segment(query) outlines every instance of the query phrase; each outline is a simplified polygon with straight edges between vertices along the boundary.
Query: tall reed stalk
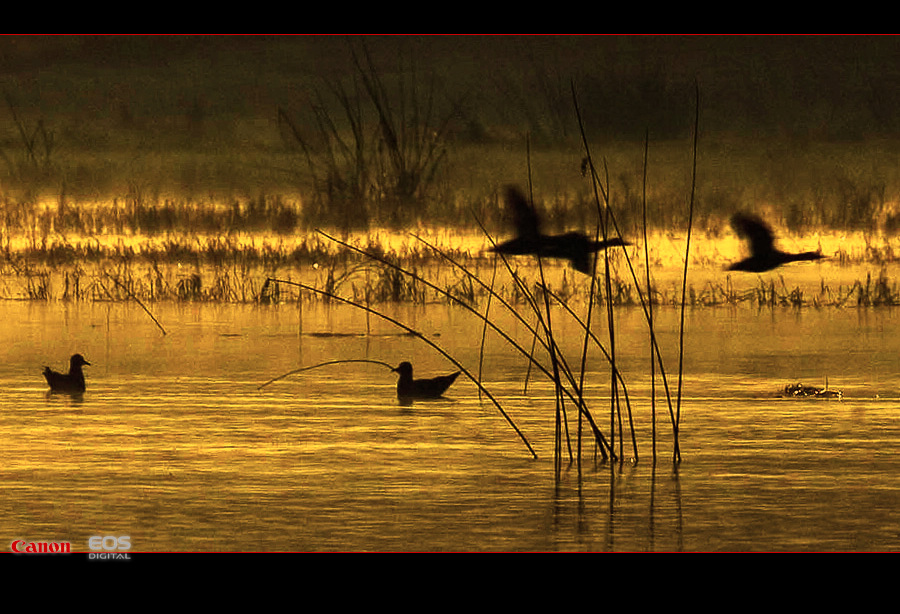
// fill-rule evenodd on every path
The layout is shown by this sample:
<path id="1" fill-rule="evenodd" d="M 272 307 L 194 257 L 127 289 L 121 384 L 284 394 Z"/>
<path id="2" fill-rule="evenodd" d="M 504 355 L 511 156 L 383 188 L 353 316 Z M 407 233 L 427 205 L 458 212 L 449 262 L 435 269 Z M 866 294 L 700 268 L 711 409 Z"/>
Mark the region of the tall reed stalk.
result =
<path id="1" fill-rule="evenodd" d="M 693 158 L 692 162 L 693 174 L 689 208 L 689 222 L 687 230 L 688 235 L 682 284 L 681 311 L 681 321 L 679 333 L 679 355 L 677 396 L 674 404 L 669 386 L 664 363 L 655 332 L 650 304 L 651 300 L 649 281 L 646 298 L 627 250 L 623 250 L 627 266 L 631 274 L 636 292 L 647 322 L 651 348 L 651 354 L 655 356 L 664 388 L 673 432 L 673 461 L 677 463 L 681 461 L 679 433 L 683 372 L 684 334 L 684 313 L 686 302 L 687 275 L 693 218 L 694 199 L 696 180 L 697 136 L 699 129 L 699 86 L 698 89 L 694 125 Z M 609 205 L 609 197 L 600 180 L 587 139 L 577 99 L 575 87 L 573 82 L 572 89 L 574 105 L 585 152 L 586 167 L 589 171 L 595 191 L 595 200 L 599 213 L 607 213 L 609 221 L 618 236 L 622 236 L 613 209 Z M 644 221 L 644 233 L 646 237 L 646 221 Z M 600 207 L 603 202 L 606 206 Z"/>
<path id="2" fill-rule="evenodd" d="M 410 271 L 378 254 L 372 253 L 331 236 L 320 230 L 321 235 L 346 248 L 392 268 L 444 296 L 453 303 L 466 310 L 503 338 L 508 344 L 529 360 L 530 364 L 554 383 L 557 392 L 574 403 L 585 416 L 604 455 L 612 452 L 606 439 L 584 402 L 579 400 L 576 392 L 577 388 L 572 371 L 560 353 L 541 316 L 535 299 L 524 283 L 513 271 L 506 259 L 502 258 L 504 264 L 527 299 L 531 309 L 539 315 L 538 319 L 541 326 L 541 335 L 514 309 L 497 294 L 492 291 L 492 296 L 516 314 L 532 335 L 536 335 L 541 345 L 548 353 L 555 352 L 558 360 L 557 369 L 552 371 L 537 359 L 497 325 L 494 321 L 486 317 L 472 306 L 446 290 L 421 277 L 418 273 Z M 471 278 L 478 279 L 473 274 Z"/>
<path id="3" fill-rule="evenodd" d="M 642 170 L 642 225 L 644 248 L 644 255 L 648 302 L 647 315 L 648 326 L 650 330 L 654 330 L 652 286 L 650 272 L 649 244 L 647 232 L 648 223 L 647 218 L 647 177 L 649 146 L 649 129 L 645 134 L 644 150 Z M 657 462 L 656 403 L 656 362 L 653 356 L 653 345 L 651 339 L 650 346 L 650 358 L 649 362 L 651 389 L 650 395 L 651 413 L 651 451 L 653 463 Z"/>
<path id="4" fill-rule="evenodd" d="M 585 420 L 594 434 L 594 440 L 604 460 L 624 461 L 625 426 L 622 403 L 624 399 L 635 463 L 639 457 L 634 417 L 625 380 L 616 362 L 616 317 L 609 252 L 604 250 L 601 272 L 599 257 L 594 257 L 586 317 L 582 321 L 548 285 L 541 256 L 536 255 L 540 283 L 536 288 L 541 294 L 539 298 L 511 266 L 503 254 L 496 254 L 491 284 L 486 284 L 459 262 L 419 237 L 413 236 L 467 275 L 470 296 L 476 283 L 486 290 L 489 298 L 488 308 L 481 312 L 455 292 L 440 287 L 401 265 L 398 260 L 357 247 L 318 230 L 324 238 L 394 271 L 392 279 L 405 278 L 414 286 L 431 289 L 469 312 L 482 323 L 482 356 L 485 336 L 489 330 L 497 334 L 511 347 L 525 357 L 529 368 L 541 373 L 553 383 L 555 404 L 554 467 L 558 477 L 567 451 L 570 463 L 576 457 L 580 471 L 582 450 L 582 428 Z M 677 401 L 673 403 L 667 374 L 655 331 L 648 249 L 646 204 L 649 133 L 645 136 L 644 151 L 642 219 L 646 276 L 646 291 L 640 282 L 627 250 L 622 250 L 648 326 L 651 355 L 651 381 L 652 459 L 656 464 L 656 385 L 657 367 L 663 386 L 673 430 L 674 448 L 673 462 L 681 462 L 679 431 L 683 385 L 684 313 L 687 297 L 687 265 L 693 221 L 694 186 L 696 181 L 696 165 L 698 112 L 695 117 L 694 174 L 690 200 L 687 252 L 682 282 Z M 587 141 L 573 84 L 572 92 L 597 212 L 595 237 L 600 240 L 623 236 L 609 196 L 609 172 L 604 161 L 602 179 Z M 362 303 L 338 296 L 331 288 L 323 290 L 302 283 L 271 278 L 272 282 L 291 284 L 299 288 L 355 307 L 390 322 L 416 336 L 453 363 L 491 400 L 536 458 L 535 452 L 523 434 L 483 384 L 482 358 L 479 362 L 477 377 L 435 343 L 401 322 L 376 310 L 366 301 Z M 592 344 L 598 346 L 609 366 L 609 428 L 608 437 L 599 427 L 585 397 L 588 349 Z M 573 369 L 555 338 L 552 302 L 560 305 L 584 330 L 578 369 Z M 496 301 L 519 321 L 531 335 L 533 348 L 529 351 L 502 329 L 491 316 L 491 301 Z M 525 310 L 515 308 L 495 291 L 496 257 L 500 258 L 513 281 L 517 294 L 524 298 Z M 594 301 L 604 294 L 606 298 L 607 346 L 603 343 L 592 329 Z M 567 401 L 578 410 L 577 450 L 573 453 L 568 417 Z M 497 246 L 476 214 L 475 219 L 491 245 Z M 529 147 L 528 191 L 533 201 Z M 545 351 L 548 365 L 538 355 Z M 526 313 L 534 317 L 534 324 L 530 323 Z"/>
<path id="5" fill-rule="evenodd" d="M 522 325 L 526 328 L 532 339 L 531 349 L 527 351 L 509 338 L 504 332 L 500 334 L 528 359 L 528 369 L 535 368 L 553 380 L 557 390 L 557 374 L 562 384 L 563 395 L 571 400 L 579 410 L 579 416 L 587 419 L 605 461 L 611 448 L 593 419 L 581 394 L 582 386 L 574 378 L 564 355 L 556 350 L 559 372 L 553 376 L 535 357 L 535 346 L 539 343 L 541 348 L 549 354 L 555 342 L 549 334 L 542 313 L 534 296 L 524 281 L 509 264 L 503 254 L 498 254 L 519 291 L 525 299 L 525 303 L 535 316 L 536 324 L 532 324 L 521 311 L 513 306 L 494 290 L 493 284 L 489 286 L 450 255 L 420 237 L 412 235 L 418 240 L 427 246 L 443 259 L 461 271 L 488 293 L 489 297 L 497 302 Z M 540 290 L 554 300 L 568 312 L 582 327 L 587 327 L 563 300 L 545 286 Z M 608 361 L 610 356 L 600 340 L 588 330 L 592 339 Z M 493 239 L 481 223 L 477 216 L 473 214 L 492 246 L 496 245 Z M 494 330 L 499 330 L 493 322 L 486 321 L 486 326 Z M 622 381 L 622 375 L 616 370 L 616 376 Z"/>
<path id="6" fill-rule="evenodd" d="M 575 89 L 574 82 L 572 86 L 573 102 L 585 152 L 585 163 L 590 175 L 597 213 L 597 238 L 608 241 L 611 223 L 617 236 L 621 238 L 622 234 L 616 220 L 610 202 L 608 190 L 600 179 L 586 136 Z M 619 434 L 619 459 L 623 461 L 624 455 L 623 446 L 624 432 L 622 426 L 616 375 L 618 371 L 615 364 L 615 321 L 608 251 L 604 250 L 604 289 L 606 293 L 607 321 L 610 350 L 608 356 L 611 369 L 610 388 L 610 428 L 611 446 L 614 440 L 617 423 Z M 637 445 L 632 422 L 631 428 L 634 457 L 636 461 L 638 457 Z M 593 302 L 597 262 L 595 258 L 591 289 L 591 300 Z M 586 344 L 590 323 L 590 317 L 586 324 Z M 631 265 L 627 254 L 627 250 L 623 250 L 630 269 Z M 605 185 L 609 185 L 607 169 Z"/>
<path id="7" fill-rule="evenodd" d="M 692 175 L 686 245 L 685 249 L 684 268 L 682 287 L 682 298 L 679 337 L 679 360 L 677 405 L 675 421 L 673 426 L 674 430 L 674 442 L 673 461 L 677 463 L 681 461 L 679 438 L 683 380 L 684 330 L 685 307 L 691 235 L 692 231 L 695 198 L 699 124 L 700 100 L 699 84 L 695 88 L 696 99 L 693 138 L 692 161 Z"/>

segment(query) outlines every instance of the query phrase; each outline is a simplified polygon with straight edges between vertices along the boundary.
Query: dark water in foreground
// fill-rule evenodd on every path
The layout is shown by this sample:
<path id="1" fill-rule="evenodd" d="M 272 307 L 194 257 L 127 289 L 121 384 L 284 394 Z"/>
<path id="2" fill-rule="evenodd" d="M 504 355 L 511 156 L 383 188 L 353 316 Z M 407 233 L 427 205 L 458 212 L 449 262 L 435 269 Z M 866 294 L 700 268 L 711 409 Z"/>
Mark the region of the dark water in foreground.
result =
<path id="1" fill-rule="evenodd" d="M 620 311 L 618 346 L 638 429 L 639 462 L 612 466 L 594 462 L 590 451 L 554 479 L 552 390 L 540 380 L 523 396 L 524 361 L 495 336 L 486 343 L 485 382 L 537 451 L 536 461 L 492 404 L 479 398 L 475 385 L 461 377 L 445 400 L 400 407 L 394 396 L 394 375 L 374 364 L 342 364 L 293 375 L 258 390 L 259 384 L 298 367 L 337 359 L 412 360 L 421 375 L 448 372 L 453 366 L 422 342 L 348 307 L 305 306 L 301 337 L 297 307 L 188 305 L 153 307 L 168 334 L 164 336 L 136 305 L 4 303 L 0 308 L 5 321 L 0 338 L 7 355 L 0 369 L 0 540 L 65 541 L 86 552 L 91 535 L 130 535 L 133 551 L 561 551 L 900 550 L 900 363 L 900 313 L 889 310 L 803 310 L 701 309 L 689 313 L 682 423 L 682 464 L 671 464 L 671 432 L 664 407 L 659 406 L 659 463 L 651 463 L 646 337 L 640 314 Z M 461 310 L 437 306 L 399 308 L 391 314 L 419 329 L 476 373 L 481 326 Z M 75 350 L 88 358 L 88 391 L 81 400 L 46 395 L 40 367 L 62 368 Z M 844 390 L 844 401 L 805 401 L 774 398 L 787 382 L 822 385 L 827 375 L 831 387 Z M 608 432 L 608 368 L 593 356 L 590 396 L 602 428 Z M 674 374 L 677 312 L 660 312 L 660 338 Z M 575 356 L 581 342 L 559 317 L 560 334 Z M 527 339 L 524 331 L 502 322 L 518 339 Z"/>

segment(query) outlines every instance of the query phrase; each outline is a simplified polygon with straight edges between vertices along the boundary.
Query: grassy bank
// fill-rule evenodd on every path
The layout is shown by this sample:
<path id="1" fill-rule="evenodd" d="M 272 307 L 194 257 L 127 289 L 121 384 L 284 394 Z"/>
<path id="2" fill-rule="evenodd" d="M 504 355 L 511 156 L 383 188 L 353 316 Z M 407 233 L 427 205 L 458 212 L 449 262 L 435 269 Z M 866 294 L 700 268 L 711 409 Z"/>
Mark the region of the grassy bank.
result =
<path id="1" fill-rule="evenodd" d="M 265 281 L 273 277 L 297 280 L 366 302 L 432 302 L 446 299 L 379 263 L 343 248 L 319 232 L 298 230 L 288 233 L 270 230 L 186 232 L 167 231 L 82 234 L 35 230 L 24 235 L 4 232 L 0 270 L 0 298 L 34 300 L 129 300 L 157 301 L 294 302 L 299 296 L 290 289 L 275 287 Z M 900 305 L 900 296 L 895 279 L 900 271 L 900 244 L 891 237 L 860 232 L 786 235 L 779 241 L 788 250 L 819 249 L 829 258 L 817 265 L 792 265 L 764 275 L 728 273 L 724 267 L 743 256 L 744 244 L 730 230 L 696 233 L 692 241 L 688 299 L 691 306 L 755 305 L 834 306 Z M 495 264 L 486 237 L 479 231 L 420 227 L 407 231 L 377 230 L 340 235 L 354 246 L 415 271 L 475 306 L 485 299 L 487 294 L 446 262 L 436 249 L 487 281 Z M 677 306 L 685 240 L 684 233 L 654 231 L 647 237 L 655 304 Z M 585 301 L 590 291 L 589 277 L 573 271 L 565 262 L 549 260 L 543 266 L 549 288 L 566 301 Z M 637 294 L 625 264 L 624 252 L 611 251 L 612 301 L 620 305 L 638 305 Z M 532 258 L 512 258 L 511 265 L 525 278 L 536 284 L 540 276 Z M 520 299 L 515 284 L 500 274 L 496 290 L 513 304 Z M 643 279 L 643 246 L 636 236 L 627 251 Z"/>

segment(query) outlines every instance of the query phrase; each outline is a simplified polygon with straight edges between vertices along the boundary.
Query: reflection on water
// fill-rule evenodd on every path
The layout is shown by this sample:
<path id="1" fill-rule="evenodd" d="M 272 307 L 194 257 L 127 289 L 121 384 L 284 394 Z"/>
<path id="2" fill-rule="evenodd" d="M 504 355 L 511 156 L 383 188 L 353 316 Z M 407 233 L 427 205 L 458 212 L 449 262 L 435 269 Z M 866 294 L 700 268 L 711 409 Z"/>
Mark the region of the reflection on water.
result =
<path id="1" fill-rule="evenodd" d="M 448 362 L 417 339 L 347 307 L 304 306 L 302 330 L 296 307 L 186 305 L 154 308 L 169 333 L 165 335 L 134 305 L 5 303 L 1 308 L 9 325 L 0 334 L 8 355 L 0 368 L 0 463 L 5 494 L 0 505 L 0 534 L 8 540 L 67 541 L 84 551 L 91 535 L 130 535 L 134 551 L 557 550 L 896 550 L 900 544 L 900 467 L 896 408 L 900 395 L 900 316 L 889 310 L 700 310 L 689 313 L 681 446 L 684 461 L 676 468 L 671 465 L 671 433 L 662 403 L 657 407 L 660 463 L 651 463 L 646 338 L 639 314 L 620 311 L 617 351 L 628 382 L 638 432 L 639 462 L 612 466 L 596 462 L 586 444 L 582 464 L 565 465 L 557 481 L 553 465 L 554 396 L 545 382 L 532 382 L 524 394 L 525 362 L 498 339 L 487 339 L 484 382 L 534 446 L 539 456 L 535 461 L 493 405 L 460 377 L 445 399 L 403 407 L 395 400 L 396 375 L 377 365 L 361 363 L 314 369 L 257 389 L 263 382 L 299 367 L 337 359 L 411 360 L 421 375 L 448 371 Z M 466 313 L 443 306 L 404 307 L 393 315 L 428 335 L 476 373 L 481 332 Z M 77 350 L 90 361 L 84 398 L 48 394 L 40 371 L 45 364 L 59 367 Z M 843 402 L 776 398 L 786 383 L 824 384 L 844 390 Z M 602 427 L 607 429 L 608 368 L 594 356 L 590 394 Z M 677 313 L 660 311 L 660 340 L 674 366 Z M 561 328 L 560 338 L 580 348 L 577 331 Z"/>

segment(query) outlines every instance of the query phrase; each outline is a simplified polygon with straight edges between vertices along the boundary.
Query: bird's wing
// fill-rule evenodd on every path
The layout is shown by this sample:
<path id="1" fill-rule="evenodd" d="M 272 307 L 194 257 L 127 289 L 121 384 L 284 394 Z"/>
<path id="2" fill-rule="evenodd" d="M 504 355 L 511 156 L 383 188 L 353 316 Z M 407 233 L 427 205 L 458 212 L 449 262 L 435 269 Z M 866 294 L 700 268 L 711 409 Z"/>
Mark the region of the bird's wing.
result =
<path id="1" fill-rule="evenodd" d="M 591 260 L 592 252 L 581 251 L 571 255 L 570 262 L 574 269 L 584 274 L 591 275 Z"/>
<path id="2" fill-rule="evenodd" d="M 513 220 L 518 236 L 526 237 L 530 237 L 539 235 L 541 231 L 541 222 L 533 206 L 529 202 L 519 189 L 513 186 L 508 186 L 506 190 L 506 200 L 509 211 L 513 215 Z"/>
<path id="3" fill-rule="evenodd" d="M 760 218 L 747 214 L 739 213 L 732 216 L 731 220 L 731 224 L 738 236 L 748 240 L 750 244 L 750 249 L 753 254 L 762 254 L 772 251 L 774 244 L 774 238 L 771 230 Z"/>

